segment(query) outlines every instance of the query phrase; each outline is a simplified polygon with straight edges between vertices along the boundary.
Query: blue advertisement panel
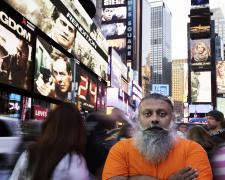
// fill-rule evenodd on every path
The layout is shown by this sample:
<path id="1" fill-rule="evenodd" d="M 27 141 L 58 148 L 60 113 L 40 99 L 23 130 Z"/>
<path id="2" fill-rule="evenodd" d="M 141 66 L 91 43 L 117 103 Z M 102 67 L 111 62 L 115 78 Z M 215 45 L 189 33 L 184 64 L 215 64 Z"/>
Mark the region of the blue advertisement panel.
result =
<path id="1" fill-rule="evenodd" d="M 169 96 L 169 85 L 167 84 L 152 84 L 152 91 L 153 93 L 157 93 L 161 94 L 165 96 Z"/>

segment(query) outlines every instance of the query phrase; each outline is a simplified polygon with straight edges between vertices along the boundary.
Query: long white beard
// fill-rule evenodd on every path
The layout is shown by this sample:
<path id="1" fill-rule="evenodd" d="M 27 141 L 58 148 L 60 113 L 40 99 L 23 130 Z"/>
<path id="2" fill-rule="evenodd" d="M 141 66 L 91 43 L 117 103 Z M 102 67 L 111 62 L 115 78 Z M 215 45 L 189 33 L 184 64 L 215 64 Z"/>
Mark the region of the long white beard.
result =
<path id="1" fill-rule="evenodd" d="M 155 130 L 147 131 L 147 132 L 143 130 L 137 130 L 135 134 L 134 133 L 134 138 L 135 144 L 140 153 L 144 155 L 146 159 L 150 161 L 154 164 L 158 164 L 167 158 L 170 151 L 173 147 L 176 140 L 176 136 L 173 130 Z"/>

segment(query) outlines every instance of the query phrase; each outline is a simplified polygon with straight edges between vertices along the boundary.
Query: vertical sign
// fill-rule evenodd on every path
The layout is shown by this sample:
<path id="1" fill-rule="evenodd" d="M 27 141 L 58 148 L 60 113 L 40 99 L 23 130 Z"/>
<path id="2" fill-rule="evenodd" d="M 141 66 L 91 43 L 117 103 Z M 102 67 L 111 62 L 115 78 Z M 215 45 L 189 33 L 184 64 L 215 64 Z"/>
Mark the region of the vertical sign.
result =
<path id="1" fill-rule="evenodd" d="M 127 44 L 126 42 L 127 48 L 127 52 L 126 54 L 127 60 L 132 60 L 133 58 L 133 50 L 132 52 L 133 46 L 133 0 L 128 0 L 127 3 Z"/>

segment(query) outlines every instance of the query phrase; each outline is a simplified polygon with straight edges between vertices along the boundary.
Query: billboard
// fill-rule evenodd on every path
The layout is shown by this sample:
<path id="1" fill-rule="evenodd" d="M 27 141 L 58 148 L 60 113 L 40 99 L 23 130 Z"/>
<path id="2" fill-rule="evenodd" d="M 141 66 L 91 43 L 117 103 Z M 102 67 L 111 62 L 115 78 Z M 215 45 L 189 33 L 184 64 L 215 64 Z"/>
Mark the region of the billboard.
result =
<path id="1" fill-rule="evenodd" d="M 220 94 L 225 94 L 225 62 L 223 61 L 217 61 L 216 64 L 216 75 L 217 89 L 217 93 Z"/>
<path id="2" fill-rule="evenodd" d="M 68 57 L 59 50 L 53 47 L 56 55 L 52 56 L 49 52 L 49 48 L 52 48 L 52 45 L 48 44 L 49 43 L 38 35 L 36 43 L 35 65 L 34 88 L 35 92 L 44 96 L 54 98 L 63 101 L 70 101 L 75 102 L 74 92 L 75 82 L 74 61 Z"/>
<path id="3" fill-rule="evenodd" d="M 10 11 L 8 6 L 1 1 L 0 10 L 0 83 L 6 84 L 11 86 L 25 90 L 31 90 L 32 86 L 32 78 L 33 74 L 32 69 L 32 59 L 33 45 L 35 40 L 34 35 L 34 26 L 21 15 L 14 11 Z"/>
<path id="4" fill-rule="evenodd" d="M 191 97 L 192 103 L 211 102 L 211 72 L 209 71 L 203 71 L 201 72 L 191 72 Z"/>
<path id="5" fill-rule="evenodd" d="M 165 96 L 169 96 L 169 85 L 167 84 L 152 84 L 152 93 L 157 93 L 161 94 Z"/>
<path id="6" fill-rule="evenodd" d="M 77 104 L 78 108 L 82 111 L 86 110 L 91 111 L 95 111 L 96 109 L 98 92 L 97 89 L 98 84 L 97 83 L 97 78 L 83 68 L 79 66 L 78 65 L 77 72 L 77 81 L 76 79 L 77 85 Z"/>
<path id="7" fill-rule="evenodd" d="M 114 1 L 116 2 L 110 1 L 102 1 L 102 6 L 101 25 L 101 29 L 108 42 L 110 47 L 114 47 L 115 49 L 122 58 L 122 62 L 126 62 L 126 46 L 127 26 L 127 1 Z"/>
<path id="8" fill-rule="evenodd" d="M 190 14 L 190 35 L 191 39 L 209 38 L 210 38 L 210 18 L 211 14 L 210 13 L 210 9 L 208 8 L 200 8 L 196 9 L 191 9 Z"/>
<path id="9" fill-rule="evenodd" d="M 200 39 L 196 40 L 190 40 L 190 44 L 191 58 L 191 68 L 194 70 L 210 69 L 211 65 L 211 52 L 210 39 Z"/>
<path id="10" fill-rule="evenodd" d="M 225 98 L 223 97 L 218 97 L 216 98 L 217 102 L 217 110 L 221 111 L 224 115 L 225 113 L 225 107 L 224 109 L 225 105 Z"/>
<path id="11" fill-rule="evenodd" d="M 119 22 L 121 20 L 125 20 L 127 17 L 127 8 L 124 6 L 120 7 L 113 7 L 107 8 L 109 7 L 103 8 L 102 19 L 101 17 L 102 22 L 116 21 Z"/>
<path id="12" fill-rule="evenodd" d="M 48 0 L 49 1 L 40 0 L 22 1 L 18 2 L 14 0 L 9 0 L 7 2 L 32 22 L 53 40 L 62 47 L 66 50 L 74 57 L 81 61 L 82 61 L 86 54 L 90 51 L 93 58 L 89 58 L 88 62 L 85 65 L 93 71 L 104 80 L 108 79 L 107 78 L 107 71 L 108 49 L 107 42 L 101 31 L 91 19 L 83 8 L 78 1 L 74 1 L 62 0 L 57 2 Z"/>
<path id="13" fill-rule="evenodd" d="M 111 49 L 111 79 L 110 77 L 111 83 L 111 87 L 115 87 L 120 88 L 122 87 L 122 77 L 123 75 L 124 79 L 127 79 L 128 78 L 127 69 L 126 65 L 123 63 L 121 58 L 117 52 L 112 48 Z"/>

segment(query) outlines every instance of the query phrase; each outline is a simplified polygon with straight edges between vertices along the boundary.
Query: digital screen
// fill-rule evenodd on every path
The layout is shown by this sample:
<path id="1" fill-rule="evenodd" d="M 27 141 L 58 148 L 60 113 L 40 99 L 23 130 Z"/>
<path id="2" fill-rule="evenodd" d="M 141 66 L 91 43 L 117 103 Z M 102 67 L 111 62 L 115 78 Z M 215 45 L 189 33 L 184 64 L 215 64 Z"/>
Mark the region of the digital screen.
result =
<path id="1" fill-rule="evenodd" d="M 211 62 L 211 52 L 210 43 L 210 39 L 201 39 L 197 40 L 190 40 L 191 56 L 191 64 L 192 68 L 196 70 L 203 69 L 210 69 Z"/>
<path id="2" fill-rule="evenodd" d="M 77 101 L 79 109 L 81 110 L 83 109 L 94 110 L 96 109 L 97 101 L 97 94 L 98 96 L 97 87 L 97 79 L 92 75 L 88 72 L 80 67 L 78 67 L 77 78 L 78 89 L 77 96 L 78 100 Z"/>
<path id="3" fill-rule="evenodd" d="M 75 53 L 78 60 L 92 71 L 98 75 L 100 77 L 106 81 L 108 79 L 107 75 L 108 69 L 108 63 L 96 50 L 93 46 L 89 44 L 87 40 L 78 32 L 77 31 L 75 46 Z"/>
<path id="4" fill-rule="evenodd" d="M 225 98 L 219 97 L 216 98 L 217 102 L 217 110 L 221 111 L 224 115 L 225 113 L 225 107 L 224 109 L 225 105 Z"/>
<path id="5" fill-rule="evenodd" d="M 191 72 L 191 98 L 192 102 L 211 102 L 211 72 L 207 71 L 202 71 L 204 72 Z"/>
<path id="6" fill-rule="evenodd" d="M 223 61 L 217 61 L 216 64 L 216 75 L 217 89 L 217 93 L 220 94 L 225 94 L 225 62 Z"/>
<path id="7" fill-rule="evenodd" d="M 70 59 L 55 47 L 51 45 L 45 40 L 39 36 L 38 36 L 36 44 L 35 65 L 35 75 L 34 84 L 35 92 L 39 94 L 60 100 L 65 101 L 74 101 L 75 97 L 74 96 L 75 87 L 74 76 L 74 63 L 73 59 Z"/>
<path id="8" fill-rule="evenodd" d="M 108 43 L 110 47 L 112 47 L 116 50 L 119 55 L 123 55 L 121 54 L 125 51 L 126 47 L 126 38 L 121 38 L 119 39 L 111 39 L 107 40 Z"/>
<path id="9" fill-rule="evenodd" d="M 191 39 L 208 38 L 210 37 L 210 12 L 209 8 L 202 8 L 200 9 L 191 9 L 190 16 L 190 35 Z"/>
<path id="10" fill-rule="evenodd" d="M 165 84 L 153 84 L 152 87 L 152 92 L 161 94 L 165 96 L 169 96 L 169 85 Z"/>
<path id="11" fill-rule="evenodd" d="M 200 5 L 209 4 L 209 0 L 191 0 L 191 5 Z"/>
<path id="12" fill-rule="evenodd" d="M 127 27 L 127 23 L 129 26 L 132 22 L 130 20 L 128 24 L 127 18 L 128 20 L 127 13 L 127 1 L 119 1 L 115 2 L 111 1 L 103 1 L 102 7 L 101 22 L 101 29 L 108 42 L 109 46 L 115 48 L 115 49 L 121 57 L 122 61 L 126 62 L 126 54 L 127 56 L 126 49 Z M 130 25 L 129 27 L 129 32 L 132 28 Z"/>
<path id="13" fill-rule="evenodd" d="M 108 24 L 103 24 L 101 27 L 101 29 L 103 33 L 107 39 L 111 39 L 122 38 L 126 36 L 126 22 L 116 22 L 118 23 Z"/>
<path id="14" fill-rule="evenodd" d="M 102 16 L 101 20 L 102 18 L 102 22 L 114 21 L 114 20 L 118 22 L 119 21 L 127 18 L 127 8 L 124 6 L 120 7 L 115 7 L 107 8 L 103 8 Z"/>
<path id="15" fill-rule="evenodd" d="M 32 48 L 34 40 L 34 30 L 31 24 L 22 16 L 14 11 L 15 14 L 8 13 L 12 11 L 7 11 L 8 6 L 2 2 L 0 2 L 0 61 L 0 83 L 6 84 L 22 89 L 31 91 L 32 79 L 32 54 L 33 48 Z"/>

